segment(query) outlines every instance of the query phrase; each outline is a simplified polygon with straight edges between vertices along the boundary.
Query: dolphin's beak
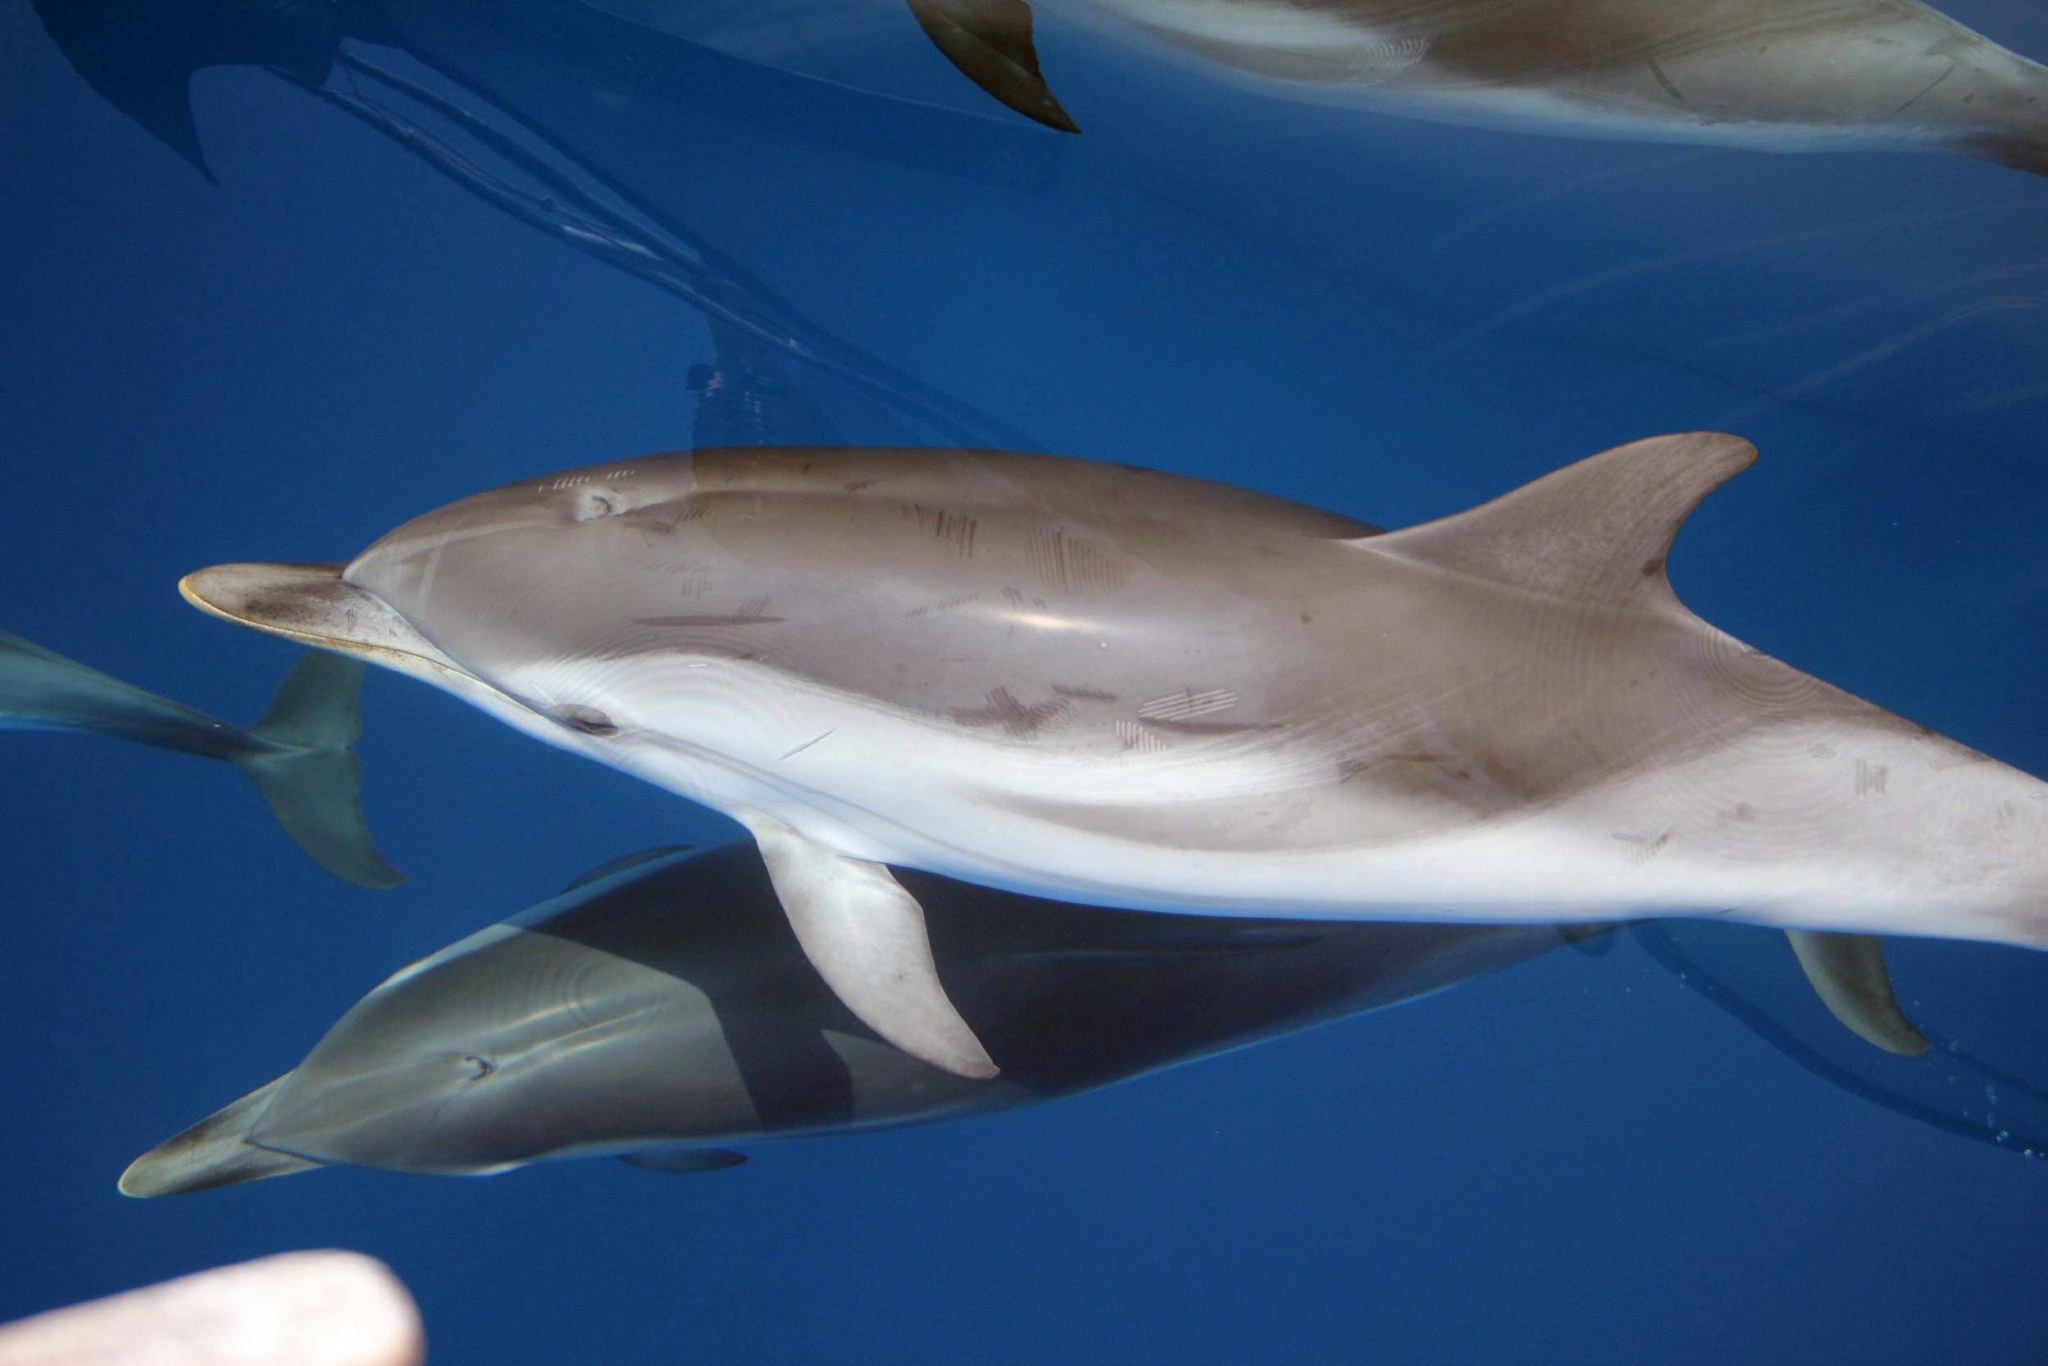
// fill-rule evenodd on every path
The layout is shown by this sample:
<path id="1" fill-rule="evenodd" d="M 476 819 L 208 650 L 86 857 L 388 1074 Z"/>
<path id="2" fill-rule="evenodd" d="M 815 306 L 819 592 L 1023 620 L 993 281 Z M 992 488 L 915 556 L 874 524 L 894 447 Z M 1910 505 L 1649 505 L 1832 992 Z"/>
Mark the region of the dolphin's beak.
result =
<path id="1" fill-rule="evenodd" d="M 139 1157 L 123 1172 L 118 1189 L 133 1198 L 150 1198 L 201 1191 L 304 1170 L 320 1164 L 255 1145 L 248 1136 L 277 1092 L 289 1081 L 289 1073 L 246 1096 Z"/>
<path id="2" fill-rule="evenodd" d="M 514 725 L 556 729 L 559 725 L 494 687 L 443 652 L 378 595 L 343 580 L 347 564 L 295 564 L 239 563 L 220 565 L 186 575 L 178 586 L 186 600 L 209 614 L 305 645 L 360 659 L 432 684 Z"/>
<path id="3" fill-rule="evenodd" d="M 355 655 L 374 648 L 404 649 L 409 645 L 424 646 L 430 657 L 440 654 L 378 599 L 342 581 L 345 564 L 277 564 L 245 563 L 213 566 L 187 575 L 179 582 L 180 593 L 188 602 L 215 616 L 312 646 Z"/>
<path id="4" fill-rule="evenodd" d="M 432 683 L 475 702 L 482 693 L 498 699 L 503 696 L 444 653 L 380 598 L 343 580 L 344 563 L 300 564 L 235 563 L 215 566 L 186 575 L 178 586 L 185 600 L 212 615 L 308 646 L 359 658 Z"/>

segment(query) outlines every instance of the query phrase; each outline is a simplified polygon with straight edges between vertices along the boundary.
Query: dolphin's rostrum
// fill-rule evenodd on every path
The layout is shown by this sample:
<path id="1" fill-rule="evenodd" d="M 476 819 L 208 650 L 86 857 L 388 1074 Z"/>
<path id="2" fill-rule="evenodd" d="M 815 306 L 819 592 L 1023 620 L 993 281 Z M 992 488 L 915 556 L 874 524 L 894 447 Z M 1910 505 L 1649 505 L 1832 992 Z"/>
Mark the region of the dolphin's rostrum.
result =
<path id="1" fill-rule="evenodd" d="M 931 449 L 739 449 L 664 456 L 546 476 L 470 497 L 403 525 L 346 566 L 226 565 L 187 577 L 184 593 L 215 614 L 421 675 L 531 734 L 635 773 L 735 816 L 758 836 L 805 950 L 860 1018 L 911 1053 L 968 1075 L 987 1070 L 985 1056 L 943 996 L 912 902 L 883 865 L 911 866 L 1017 890 L 1142 909 L 1340 917 L 1555 921 L 1705 913 L 1818 931 L 1893 932 L 2048 945 L 2048 786 L 1748 648 L 1685 610 L 1664 575 L 1671 538 L 1698 501 L 1755 456 L 1739 437 L 1693 432 L 1607 450 L 1466 513 L 1388 534 L 1328 511 L 1168 473 L 1042 455 Z M 562 718 L 604 715 L 603 733 Z"/>

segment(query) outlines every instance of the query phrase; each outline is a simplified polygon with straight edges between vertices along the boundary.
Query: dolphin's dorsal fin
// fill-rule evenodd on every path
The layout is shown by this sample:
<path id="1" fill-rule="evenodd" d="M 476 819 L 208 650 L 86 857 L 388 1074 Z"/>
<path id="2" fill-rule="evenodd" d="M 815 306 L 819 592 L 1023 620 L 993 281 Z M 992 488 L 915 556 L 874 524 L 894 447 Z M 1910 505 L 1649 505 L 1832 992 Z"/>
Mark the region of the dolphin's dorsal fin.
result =
<path id="1" fill-rule="evenodd" d="M 1079 133 L 1079 129 L 1049 88 L 1041 73 L 1033 39 L 1033 15 L 1027 0 L 908 0 L 916 20 L 947 59 L 991 96 L 1034 121 L 1064 132 Z"/>
<path id="2" fill-rule="evenodd" d="M 1665 573 L 1665 557 L 1680 525 L 1708 493 L 1753 462 L 1756 452 L 1748 441 L 1725 433 L 1695 432 L 1642 439 L 1592 455 L 1461 514 L 1355 541 L 1362 548 L 1572 601 L 1610 606 L 1675 604 Z"/>

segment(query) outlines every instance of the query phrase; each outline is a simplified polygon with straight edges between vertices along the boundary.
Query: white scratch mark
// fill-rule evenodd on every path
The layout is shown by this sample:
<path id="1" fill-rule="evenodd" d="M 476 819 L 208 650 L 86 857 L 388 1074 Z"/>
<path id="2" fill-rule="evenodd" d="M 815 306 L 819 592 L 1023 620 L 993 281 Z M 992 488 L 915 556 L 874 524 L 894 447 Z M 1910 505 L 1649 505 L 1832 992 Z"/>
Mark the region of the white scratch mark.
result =
<path id="1" fill-rule="evenodd" d="M 1179 692 L 1145 702 L 1138 709 L 1137 714 L 1141 719 L 1183 721 L 1231 708 L 1238 700 L 1238 694 L 1226 688 L 1197 692 L 1187 687 Z"/>

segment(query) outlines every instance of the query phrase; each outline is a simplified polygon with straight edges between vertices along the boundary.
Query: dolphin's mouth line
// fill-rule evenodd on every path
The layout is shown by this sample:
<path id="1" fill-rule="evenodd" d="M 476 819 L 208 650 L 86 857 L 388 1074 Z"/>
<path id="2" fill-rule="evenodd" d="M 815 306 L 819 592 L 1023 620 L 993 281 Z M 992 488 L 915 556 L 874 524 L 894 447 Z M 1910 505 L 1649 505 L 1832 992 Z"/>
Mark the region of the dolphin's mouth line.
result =
<path id="1" fill-rule="evenodd" d="M 374 662 L 395 672 L 423 678 L 474 703 L 487 696 L 524 710 L 521 704 L 453 658 L 379 595 L 345 580 L 346 564 L 235 564 L 215 566 L 186 575 L 177 585 L 184 600 L 207 614 L 307 646 Z"/>

